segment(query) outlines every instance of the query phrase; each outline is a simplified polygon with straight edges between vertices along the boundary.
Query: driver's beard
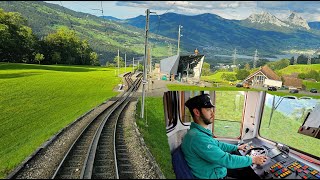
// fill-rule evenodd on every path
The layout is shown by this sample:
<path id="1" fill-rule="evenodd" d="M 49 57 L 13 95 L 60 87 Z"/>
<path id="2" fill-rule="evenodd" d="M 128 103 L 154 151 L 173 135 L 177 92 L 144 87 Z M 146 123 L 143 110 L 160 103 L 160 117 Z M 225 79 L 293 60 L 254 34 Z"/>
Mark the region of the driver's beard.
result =
<path id="1" fill-rule="evenodd" d="M 211 124 L 212 122 L 211 123 L 210 119 L 206 118 L 202 112 L 200 110 L 200 116 L 203 122 L 207 125 Z"/>

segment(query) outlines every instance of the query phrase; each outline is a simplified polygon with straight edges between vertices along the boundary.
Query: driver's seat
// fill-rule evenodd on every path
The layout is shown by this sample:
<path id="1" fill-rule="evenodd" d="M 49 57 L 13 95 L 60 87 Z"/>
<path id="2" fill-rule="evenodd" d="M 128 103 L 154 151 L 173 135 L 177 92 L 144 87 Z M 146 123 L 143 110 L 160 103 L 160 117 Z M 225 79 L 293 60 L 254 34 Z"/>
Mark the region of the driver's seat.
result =
<path id="1" fill-rule="evenodd" d="M 187 163 L 187 162 L 184 157 L 184 155 L 181 148 L 181 145 L 180 145 L 173 151 L 172 156 L 172 162 L 174 171 L 176 175 L 176 179 L 195 179 L 195 178 L 192 173 L 190 168 Z"/>

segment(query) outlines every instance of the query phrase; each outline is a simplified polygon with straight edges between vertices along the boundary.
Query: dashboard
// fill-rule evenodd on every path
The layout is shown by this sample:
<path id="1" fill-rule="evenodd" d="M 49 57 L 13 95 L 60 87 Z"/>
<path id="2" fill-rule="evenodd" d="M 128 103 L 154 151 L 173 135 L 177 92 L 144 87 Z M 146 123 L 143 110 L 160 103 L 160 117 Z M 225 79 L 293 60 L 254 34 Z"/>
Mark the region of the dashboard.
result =
<path id="1" fill-rule="evenodd" d="M 258 176 L 263 179 L 320 179 L 320 166 L 309 162 L 291 153 L 289 147 L 281 144 L 277 144 L 276 146 L 261 140 L 257 138 L 252 138 L 254 139 L 249 139 L 244 141 L 244 143 L 248 143 L 250 150 L 245 152 L 241 151 L 240 152 L 241 155 L 255 156 L 258 155 L 266 155 L 268 158 L 264 164 L 260 165 L 253 164 L 251 167 Z"/>

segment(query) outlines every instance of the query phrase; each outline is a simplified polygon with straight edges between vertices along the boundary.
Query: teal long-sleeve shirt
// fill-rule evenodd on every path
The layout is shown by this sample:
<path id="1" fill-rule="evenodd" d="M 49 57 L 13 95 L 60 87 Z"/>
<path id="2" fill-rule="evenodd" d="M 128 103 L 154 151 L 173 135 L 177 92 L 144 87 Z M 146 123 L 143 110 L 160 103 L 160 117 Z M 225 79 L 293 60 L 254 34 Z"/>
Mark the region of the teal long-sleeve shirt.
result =
<path id="1" fill-rule="evenodd" d="M 231 169 L 238 168 L 246 167 L 252 165 L 252 158 L 248 156 L 242 156 L 229 154 L 232 152 L 237 150 L 237 146 L 230 144 L 221 142 L 213 138 L 212 132 L 193 122 L 192 122 L 190 128 L 187 133 L 184 137 L 181 146 L 183 152 L 186 160 L 192 171 L 193 175 L 198 178 L 205 179 L 216 179 L 225 177 L 227 174 L 227 168 Z"/>

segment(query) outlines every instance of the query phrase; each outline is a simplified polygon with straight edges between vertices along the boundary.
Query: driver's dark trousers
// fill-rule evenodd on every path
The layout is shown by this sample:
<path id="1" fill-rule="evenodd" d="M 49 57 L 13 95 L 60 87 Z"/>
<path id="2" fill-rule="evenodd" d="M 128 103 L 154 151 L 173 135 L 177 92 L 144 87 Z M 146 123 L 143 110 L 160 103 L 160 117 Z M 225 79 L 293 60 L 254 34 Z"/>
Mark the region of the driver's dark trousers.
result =
<path id="1" fill-rule="evenodd" d="M 232 169 L 227 169 L 227 176 L 223 179 L 247 179 L 251 178 L 256 179 L 260 179 L 258 175 L 256 175 L 252 168 L 249 165 L 248 167 Z M 237 151 L 233 152 L 230 154 L 242 155 Z"/>
<path id="2" fill-rule="evenodd" d="M 251 178 L 256 179 L 260 179 L 259 176 L 255 174 L 251 167 L 250 166 L 248 167 L 233 169 L 227 169 L 227 176 L 223 179 L 249 179 Z"/>

